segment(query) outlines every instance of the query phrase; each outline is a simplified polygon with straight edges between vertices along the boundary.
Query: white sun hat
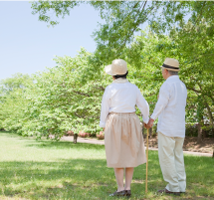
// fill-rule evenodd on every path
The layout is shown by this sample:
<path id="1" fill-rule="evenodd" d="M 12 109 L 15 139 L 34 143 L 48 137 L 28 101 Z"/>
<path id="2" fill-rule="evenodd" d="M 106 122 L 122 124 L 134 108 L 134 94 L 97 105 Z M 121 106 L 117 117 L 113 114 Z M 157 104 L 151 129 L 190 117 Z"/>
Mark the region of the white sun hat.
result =
<path id="1" fill-rule="evenodd" d="M 106 73 L 113 76 L 118 75 L 123 75 L 127 73 L 127 63 L 122 59 L 116 59 L 114 60 L 113 60 L 112 64 L 105 67 L 105 69 L 104 69 Z"/>
<path id="2" fill-rule="evenodd" d="M 178 60 L 171 58 L 166 58 L 162 66 L 161 67 L 171 71 L 179 71 L 180 69 L 179 68 L 179 64 Z"/>

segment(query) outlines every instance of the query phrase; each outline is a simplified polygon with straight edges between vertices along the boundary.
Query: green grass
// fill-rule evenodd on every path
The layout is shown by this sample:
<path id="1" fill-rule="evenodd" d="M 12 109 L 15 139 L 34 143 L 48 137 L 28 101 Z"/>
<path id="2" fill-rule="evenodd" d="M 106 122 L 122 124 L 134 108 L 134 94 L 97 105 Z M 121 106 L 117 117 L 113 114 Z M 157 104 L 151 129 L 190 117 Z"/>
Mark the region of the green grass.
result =
<path id="1" fill-rule="evenodd" d="M 100 145 L 84 144 L 79 143 L 75 144 L 71 142 L 39 141 L 29 138 L 24 138 L 10 133 L 0 132 L 0 199 L 60 199 L 64 200 L 73 199 L 77 200 L 90 199 L 98 200 L 107 199 L 116 199 L 107 196 L 116 190 L 116 184 L 113 169 L 106 167 L 106 163 L 104 147 Z M 206 157 L 185 156 L 185 160 L 187 179 L 187 192 L 179 197 L 171 195 L 157 195 L 156 190 L 164 188 L 166 184 L 163 180 L 158 161 L 158 155 L 156 151 L 149 151 L 149 165 L 148 188 L 149 192 L 145 195 L 145 165 L 141 165 L 135 169 L 132 185 L 132 199 L 214 199 L 214 159 Z"/>

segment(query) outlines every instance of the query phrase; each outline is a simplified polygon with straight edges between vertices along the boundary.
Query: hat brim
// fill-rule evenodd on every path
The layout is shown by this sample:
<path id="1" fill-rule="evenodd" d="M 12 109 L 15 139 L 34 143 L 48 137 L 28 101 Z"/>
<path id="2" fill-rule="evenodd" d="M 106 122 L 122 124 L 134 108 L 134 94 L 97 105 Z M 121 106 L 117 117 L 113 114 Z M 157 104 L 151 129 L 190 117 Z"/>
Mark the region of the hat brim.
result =
<path id="1" fill-rule="evenodd" d="M 113 74 L 112 71 L 112 65 L 109 65 L 105 67 L 104 71 L 108 74 L 112 76 L 116 75 L 117 74 Z"/>
<path id="2" fill-rule="evenodd" d="M 163 66 L 159 66 L 162 68 L 166 69 L 170 71 L 177 71 L 177 72 L 181 70 L 179 69 L 175 69 L 167 68 Z"/>

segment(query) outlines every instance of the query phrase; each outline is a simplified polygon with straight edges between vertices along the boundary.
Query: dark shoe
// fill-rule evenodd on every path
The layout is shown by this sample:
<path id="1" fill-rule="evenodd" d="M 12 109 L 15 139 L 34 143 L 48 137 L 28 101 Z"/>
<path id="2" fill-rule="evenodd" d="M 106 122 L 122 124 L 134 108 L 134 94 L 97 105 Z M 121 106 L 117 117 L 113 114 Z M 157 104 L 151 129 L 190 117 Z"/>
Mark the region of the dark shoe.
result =
<path id="1" fill-rule="evenodd" d="M 131 195 L 131 190 L 124 190 L 126 191 L 126 195 L 124 196 L 130 197 Z"/>
<path id="2" fill-rule="evenodd" d="M 180 192 L 172 192 L 168 190 L 166 188 L 162 190 L 158 190 L 158 193 L 173 194 L 177 196 L 180 196 Z"/>
<path id="3" fill-rule="evenodd" d="M 124 191 L 117 192 L 117 191 L 109 195 L 110 196 L 114 197 L 115 196 L 126 196 L 126 190 L 122 190 Z"/>

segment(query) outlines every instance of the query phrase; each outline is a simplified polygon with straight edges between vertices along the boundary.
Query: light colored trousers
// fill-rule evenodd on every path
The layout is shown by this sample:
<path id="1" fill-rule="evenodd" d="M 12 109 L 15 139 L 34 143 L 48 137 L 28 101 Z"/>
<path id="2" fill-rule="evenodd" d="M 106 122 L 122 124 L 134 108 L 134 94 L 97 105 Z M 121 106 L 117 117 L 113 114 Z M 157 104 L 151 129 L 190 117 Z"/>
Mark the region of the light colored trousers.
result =
<path id="1" fill-rule="evenodd" d="M 183 152 L 182 146 L 183 147 L 184 138 L 174 137 L 168 137 L 163 134 L 160 132 L 158 132 L 158 145 L 159 161 L 164 180 L 169 183 L 167 184 L 166 189 L 172 192 L 185 192 L 186 188 L 186 176 L 184 163 Z"/>

